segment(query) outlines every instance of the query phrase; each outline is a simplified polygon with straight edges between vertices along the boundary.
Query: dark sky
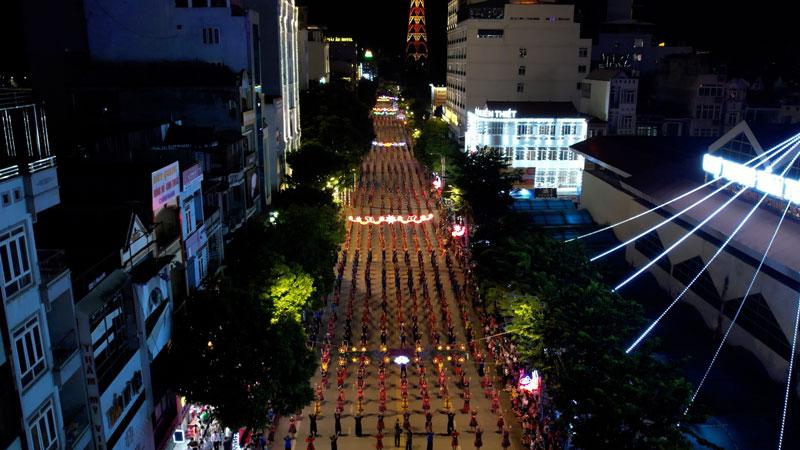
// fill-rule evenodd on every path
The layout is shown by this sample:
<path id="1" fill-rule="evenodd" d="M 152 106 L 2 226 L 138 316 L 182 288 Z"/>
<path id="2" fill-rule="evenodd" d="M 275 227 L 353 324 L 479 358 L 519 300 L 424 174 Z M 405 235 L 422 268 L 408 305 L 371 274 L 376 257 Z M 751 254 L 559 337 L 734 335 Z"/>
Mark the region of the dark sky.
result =
<path id="1" fill-rule="evenodd" d="M 797 70 L 797 60 L 800 55 L 796 44 L 794 17 L 783 0 L 761 0 L 744 5 L 740 2 L 715 0 L 636 0 L 638 18 L 657 23 L 660 37 L 670 43 L 683 41 L 714 52 L 738 71 L 754 71 L 776 67 L 785 73 L 789 69 Z M 310 23 L 328 26 L 330 30 L 351 33 L 357 38 L 362 46 L 380 49 L 386 54 L 400 55 L 404 48 L 409 0 L 296 0 L 298 4 L 309 6 Z M 25 68 L 25 52 L 21 29 L 22 20 L 19 6 L 23 0 L 10 0 L 0 15 L 0 37 L 1 47 L 0 70 L 16 70 Z M 445 29 L 447 0 L 426 0 L 428 29 L 433 66 L 439 68 L 434 71 L 443 78 L 446 46 L 446 33 Z M 605 13 L 605 0 L 577 0 L 579 15 L 585 23 L 584 28 L 589 34 L 594 29 L 591 23 L 601 22 Z"/>

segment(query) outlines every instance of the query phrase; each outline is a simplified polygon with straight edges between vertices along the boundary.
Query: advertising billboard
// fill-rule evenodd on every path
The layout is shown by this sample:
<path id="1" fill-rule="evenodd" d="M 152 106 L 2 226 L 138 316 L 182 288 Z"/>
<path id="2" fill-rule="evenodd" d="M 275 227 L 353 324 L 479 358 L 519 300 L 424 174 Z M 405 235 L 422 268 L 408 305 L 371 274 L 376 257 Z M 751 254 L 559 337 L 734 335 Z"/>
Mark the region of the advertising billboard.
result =
<path id="1" fill-rule="evenodd" d="M 179 164 L 177 161 L 169 165 L 152 173 L 151 177 L 152 197 L 152 210 L 154 215 L 166 205 L 178 197 L 180 190 L 181 175 L 179 168 Z"/>

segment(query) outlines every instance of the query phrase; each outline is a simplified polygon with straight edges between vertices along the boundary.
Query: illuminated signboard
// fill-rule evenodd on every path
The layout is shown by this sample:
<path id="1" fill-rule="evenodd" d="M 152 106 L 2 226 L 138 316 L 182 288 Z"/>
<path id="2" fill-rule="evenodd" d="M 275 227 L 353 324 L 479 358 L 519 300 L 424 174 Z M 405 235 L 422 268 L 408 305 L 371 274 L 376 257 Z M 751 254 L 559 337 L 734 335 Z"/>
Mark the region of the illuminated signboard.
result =
<path id="1" fill-rule="evenodd" d="M 354 42 L 353 38 L 351 37 L 327 37 L 326 36 L 325 41 L 329 43 L 340 43 L 344 42 L 345 43 L 349 43 Z"/>
<path id="2" fill-rule="evenodd" d="M 157 212 L 178 196 L 180 189 L 181 173 L 180 175 L 179 164 L 177 161 L 169 165 L 152 173 L 151 177 L 152 195 L 152 212 Z"/>
<path id="3" fill-rule="evenodd" d="M 724 159 L 718 156 L 707 154 L 703 156 L 702 169 L 715 178 L 722 178 L 750 188 L 754 188 L 763 193 L 795 203 L 800 202 L 800 180 L 790 179 L 774 173 L 768 168 L 760 169 Z"/>
<path id="4" fill-rule="evenodd" d="M 512 119 L 516 118 L 517 111 L 509 109 L 504 111 L 500 110 L 494 110 L 475 108 L 475 115 L 482 118 L 508 119 Z"/>

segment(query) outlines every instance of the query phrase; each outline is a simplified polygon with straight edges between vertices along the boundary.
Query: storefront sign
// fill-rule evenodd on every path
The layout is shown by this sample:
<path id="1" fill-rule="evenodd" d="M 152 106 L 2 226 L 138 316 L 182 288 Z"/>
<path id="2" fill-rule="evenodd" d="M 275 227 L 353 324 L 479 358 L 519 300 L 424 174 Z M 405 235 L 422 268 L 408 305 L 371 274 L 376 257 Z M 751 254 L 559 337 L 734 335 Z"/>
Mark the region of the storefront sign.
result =
<path id="1" fill-rule="evenodd" d="M 178 196 L 180 188 L 180 175 L 179 164 L 177 161 L 157 171 L 153 172 L 151 176 L 152 196 L 152 210 L 155 214 L 168 203 Z"/>
<path id="2" fill-rule="evenodd" d="M 475 115 L 482 118 L 508 119 L 512 119 L 516 118 L 517 111 L 513 110 L 505 110 L 507 111 L 482 109 L 476 108 L 475 111 Z"/>

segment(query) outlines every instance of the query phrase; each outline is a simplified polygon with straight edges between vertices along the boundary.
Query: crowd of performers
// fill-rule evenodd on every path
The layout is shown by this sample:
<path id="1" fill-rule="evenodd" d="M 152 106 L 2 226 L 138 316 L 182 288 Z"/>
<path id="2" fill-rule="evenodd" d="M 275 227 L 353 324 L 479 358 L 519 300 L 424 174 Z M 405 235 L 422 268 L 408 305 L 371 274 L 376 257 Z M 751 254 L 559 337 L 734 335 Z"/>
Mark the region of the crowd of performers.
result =
<path id="1" fill-rule="evenodd" d="M 521 443 L 524 449 L 559 449 L 563 440 L 551 429 L 549 407 L 540 403 L 540 391 L 533 392 L 516 387 L 521 369 L 514 349 L 495 318 L 482 309 L 465 251 L 457 238 L 451 238 L 449 224 L 439 218 L 446 217 L 428 173 L 412 156 L 408 146 L 400 147 L 374 147 L 363 162 L 356 189 L 345 201 L 355 215 L 420 215 L 439 211 L 431 221 L 420 223 L 347 224 L 345 242 L 335 268 L 336 279 L 333 293 L 328 298 L 325 314 L 315 313 L 308 338 L 320 351 L 320 381 L 315 387 L 314 408 L 308 417 L 309 431 L 305 446 L 311 450 L 317 445 L 319 420 L 332 420 L 334 433 L 326 438 L 332 450 L 338 450 L 343 421 L 352 420 L 356 437 L 372 438 L 376 449 L 383 449 L 385 434 L 393 434 L 395 448 L 403 441 L 410 450 L 415 434 L 424 434 L 425 449 L 433 449 L 433 419 L 435 414 L 447 415 L 447 426 L 435 432 L 448 434 L 451 448 L 482 448 L 490 433 L 497 434 L 489 447 L 511 447 L 511 427 L 505 419 L 515 415 L 522 425 Z M 480 385 L 480 392 L 488 401 L 493 419 L 491 424 L 473 407 L 470 388 L 474 377 Z M 386 138 L 404 136 L 403 125 L 394 118 L 375 118 L 376 128 Z M 296 435 L 298 417 L 289 417 L 289 434 L 283 438 L 287 449 Z M 392 429 L 386 430 L 386 416 L 401 416 Z M 501 390 L 509 391 L 511 414 L 506 414 L 509 403 L 501 401 Z M 335 404 L 334 414 L 322 415 L 322 405 Z M 365 388 L 377 393 L 377 401 L 365 399 Z M 421 412 L 411 407 L 412 400 L 421 400 Z M 473 330 L 473 323 L 482 323 L 482 329 Z M 273 425 L 268 442 L 275 440 Z"/>

